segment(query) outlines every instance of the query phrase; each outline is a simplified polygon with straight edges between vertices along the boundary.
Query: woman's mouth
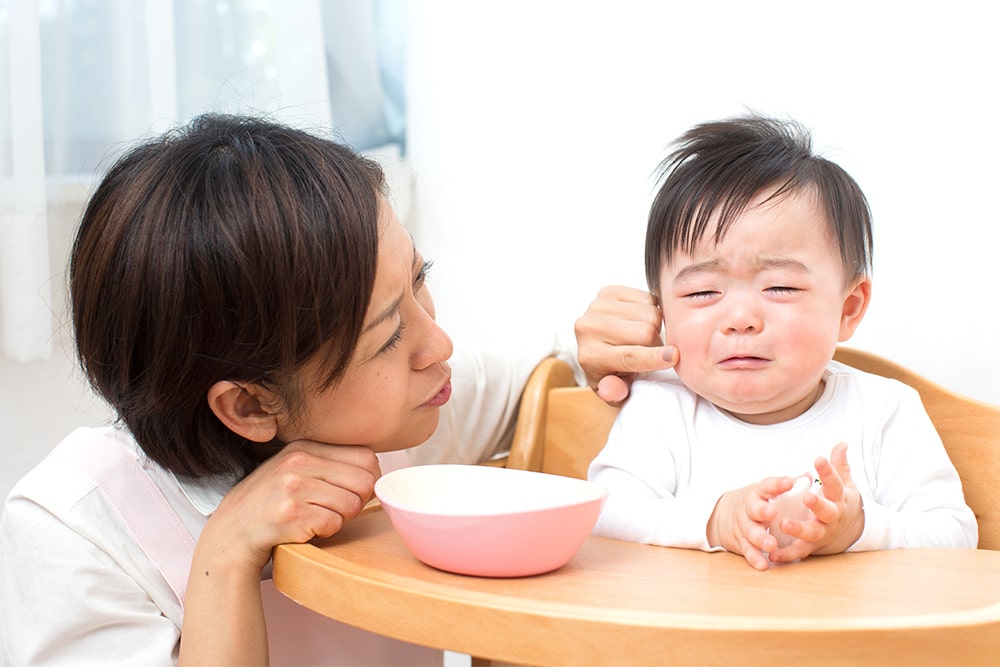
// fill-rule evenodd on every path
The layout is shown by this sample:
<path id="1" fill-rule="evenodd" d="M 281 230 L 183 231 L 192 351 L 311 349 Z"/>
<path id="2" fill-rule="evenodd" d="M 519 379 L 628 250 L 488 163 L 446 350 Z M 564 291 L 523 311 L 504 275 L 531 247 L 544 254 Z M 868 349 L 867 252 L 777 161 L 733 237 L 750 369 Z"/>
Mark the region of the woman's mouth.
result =
<path id="1" fill-rule="evenodd" d="M 437 408 L 443 406 L 450 398 L 452 391 L 452 386 L 450 380 L 442 386 L 436 394 L 423 404 L 423 407 Z"/>

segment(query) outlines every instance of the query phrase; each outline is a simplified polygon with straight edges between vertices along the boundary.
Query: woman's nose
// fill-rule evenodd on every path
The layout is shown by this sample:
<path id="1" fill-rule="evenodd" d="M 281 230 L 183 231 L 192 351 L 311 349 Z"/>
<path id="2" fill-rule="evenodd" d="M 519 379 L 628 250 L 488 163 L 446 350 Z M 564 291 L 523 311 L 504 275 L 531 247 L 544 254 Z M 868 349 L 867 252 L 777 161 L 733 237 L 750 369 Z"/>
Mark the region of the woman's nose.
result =
<path id="1" fill-rule="evenodd" d="M 443 362 L 449 359 L 453 352 L 453 343 L 447 333 L 433 320 L 428 317 L 428 323 L 422 343 L 414 353 L 412 365 L 415 370 L 420 370 L 434 364 Z"/>
<path id="2" fill-rule="evenodd" d="M 411 365 L 414 370 L 421 370 L 434 364 L 443 362 L 450 358 L 453 352 L 453 344 L 451 338 L 437 323 L 435 319 L 435 310 L 429 294 L 418 300 L 419 306 L 417 315 L 420 339 L 411 356 Z"/>

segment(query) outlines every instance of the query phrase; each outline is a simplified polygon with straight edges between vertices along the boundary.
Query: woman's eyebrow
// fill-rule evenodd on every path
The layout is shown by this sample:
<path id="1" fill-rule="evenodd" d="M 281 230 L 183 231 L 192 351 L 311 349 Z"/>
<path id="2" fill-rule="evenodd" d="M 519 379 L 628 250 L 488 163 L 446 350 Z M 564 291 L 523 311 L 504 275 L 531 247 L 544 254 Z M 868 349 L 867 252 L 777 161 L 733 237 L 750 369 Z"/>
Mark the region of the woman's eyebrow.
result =
<path id="1" fill-rule="evenodd" d="M 400 295 L 394 302 L 373 320 L 366 325 L 363 330 L 363 333 L 368 331 L 389 320 L 396 316 L 399 310 L 403 295 Z"/>

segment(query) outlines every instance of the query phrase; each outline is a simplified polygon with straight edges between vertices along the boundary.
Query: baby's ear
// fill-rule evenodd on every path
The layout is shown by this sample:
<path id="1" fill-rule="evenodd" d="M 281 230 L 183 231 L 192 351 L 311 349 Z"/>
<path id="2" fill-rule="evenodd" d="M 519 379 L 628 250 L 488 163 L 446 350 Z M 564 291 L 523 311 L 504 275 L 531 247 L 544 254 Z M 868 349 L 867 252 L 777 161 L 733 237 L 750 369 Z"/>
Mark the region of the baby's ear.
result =
<path id="1" fill-rule="evenodd" d="M 207 399 L 209 407 L 225 426 L 235 433 L 251 441 L 258 442 L 270 442 L 276 435 L 278 427 L 276 416 L 267 410 L 264 406 L 273 404 L 273 396 L 271 392 L 255 384 L 239 384 L 228 380 L 217 382 L 210 387 L 207 393 Z"/>
<path id="2" fill-rule="evenodd" d="M 871 280 L 866 276 L 859 276 L 854 282 L 851 288 L 846 292 L 843 303 L 840 329 L 839 342 L 844 342 L 852 336 L 863 318 L 869 304 L 871 296 Z"/>

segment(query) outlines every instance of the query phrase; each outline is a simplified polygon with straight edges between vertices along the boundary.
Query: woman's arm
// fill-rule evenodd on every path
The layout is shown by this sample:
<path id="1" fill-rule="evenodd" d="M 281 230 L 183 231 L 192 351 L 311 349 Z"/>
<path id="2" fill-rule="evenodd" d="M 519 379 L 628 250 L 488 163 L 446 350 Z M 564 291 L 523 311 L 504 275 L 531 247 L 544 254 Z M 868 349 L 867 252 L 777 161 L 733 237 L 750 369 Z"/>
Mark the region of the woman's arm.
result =
<path id="1" fill-rule="evenodd" d="M 261 568 L 245 560 L 232 545 L 226 545 L 225 530 L 214 531 L 207 525 L 196 548 L 188 583 L 179 665 L 268 665 L 267 634 L 260 589 Z"/>
<path id="2" fill-rule="evenodd" d="M 339 531 L 345 522 L 357 515 L 372 496 L 374 484 L 380 473 L 374 452 L 364 447 L 336 446 L 308 442 L 291 443 L 234 487 L 225 497 L 206 524 L 197 544 L 189 578 L 180 652 L 180 665 L 233 665 L 268 664 L 266 630 L 259 587 L 261 571 L 269 560 L 273 546 L 284 543 L 303 543 L 315 537 L 327 537 Z"/>
<path id="3" fill-rule="evenodd" d="M 677 361 L 674 347 L 664 347 L 659 336 L 660 313 L 652 296 L 646 291 L 620 286 L 603 288 L 587 311 L 575 324 L 576 345 L 542 329 L 506 343 L 503 347 L 474 349 L 458 345 L 451 360 L 454 392 L 451 400 L 442 410 L 438 428 L 428 441 L 410 450 L 410 458 L 417 464 L 444 462 L 478 463 L 510 448 L 521 394 L 532 369 L 545 357 L 558 356 L 572 365 L 578 381 L 596 389 L 602 378 L 606 377 L 597 394 L 610 403 L 622 400 L 628 393 L 628 385 L 636 373 L 670 368 Z"/>

